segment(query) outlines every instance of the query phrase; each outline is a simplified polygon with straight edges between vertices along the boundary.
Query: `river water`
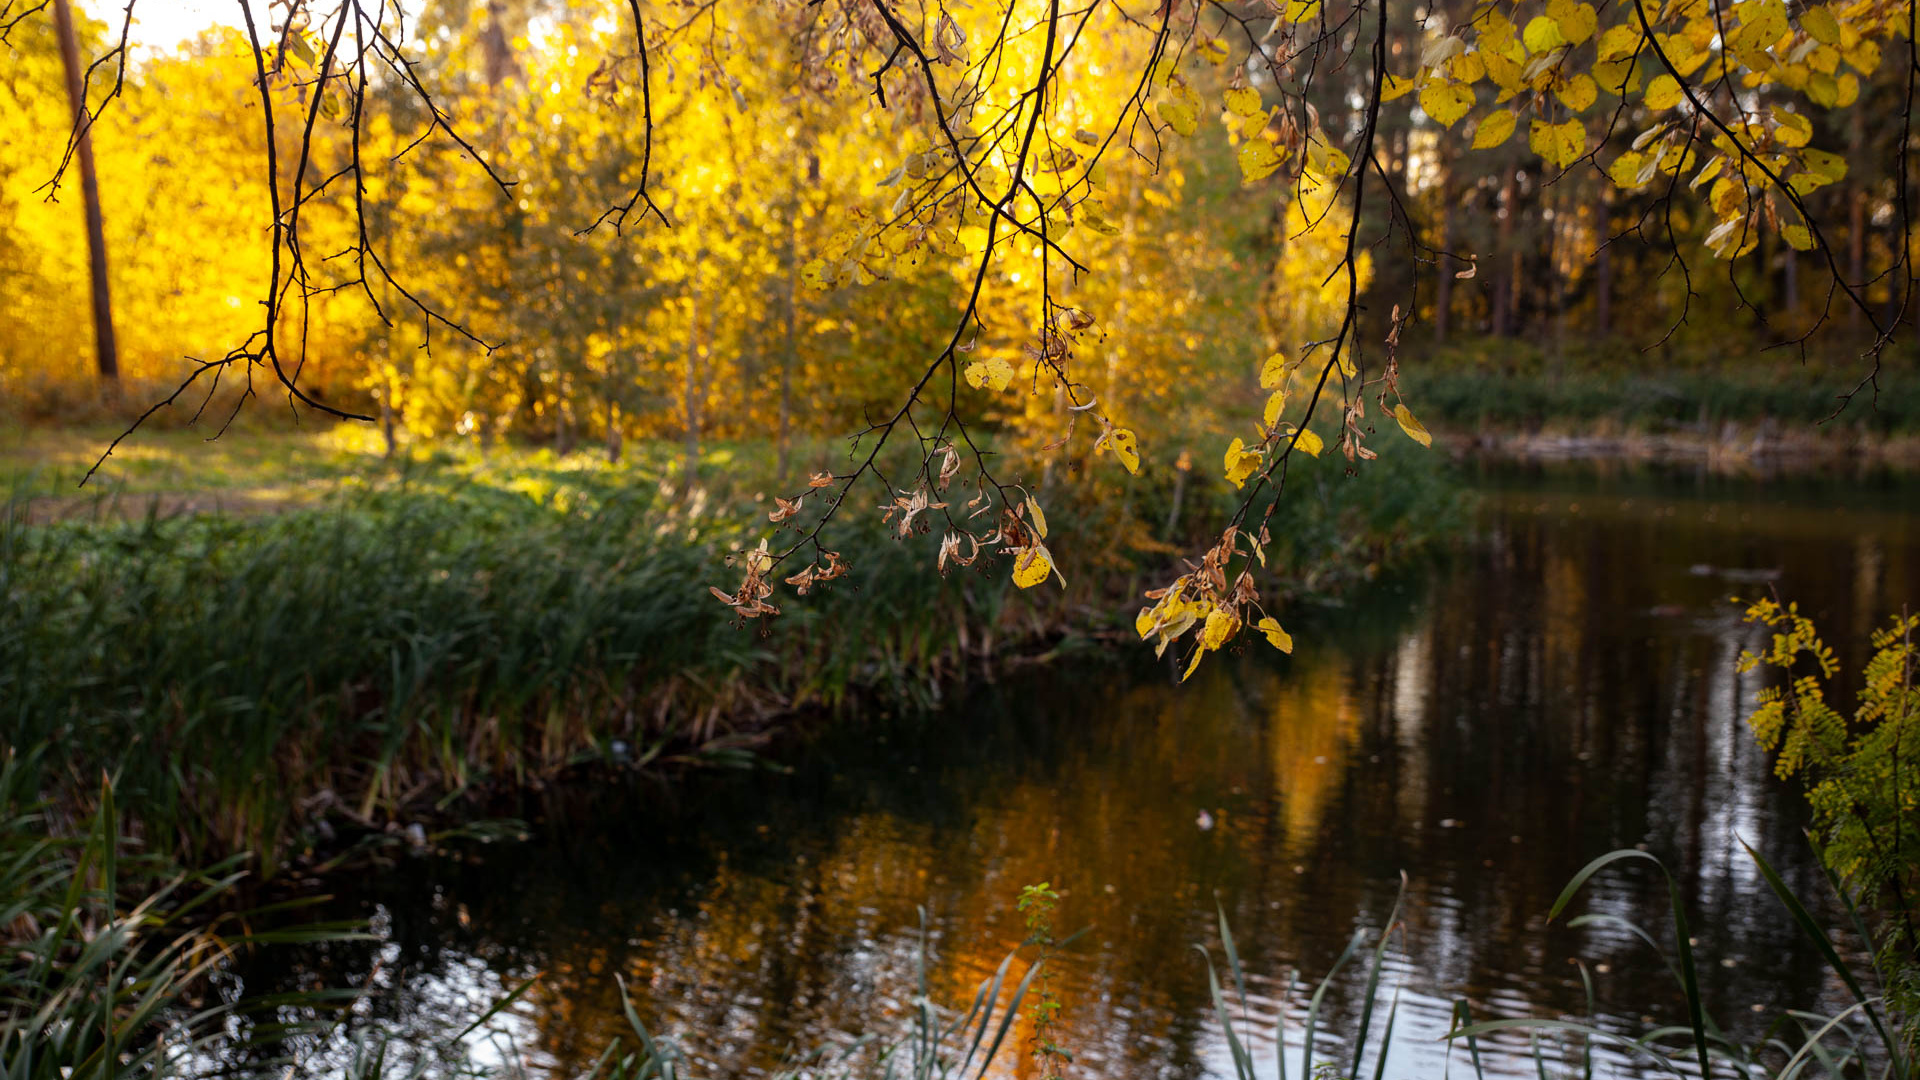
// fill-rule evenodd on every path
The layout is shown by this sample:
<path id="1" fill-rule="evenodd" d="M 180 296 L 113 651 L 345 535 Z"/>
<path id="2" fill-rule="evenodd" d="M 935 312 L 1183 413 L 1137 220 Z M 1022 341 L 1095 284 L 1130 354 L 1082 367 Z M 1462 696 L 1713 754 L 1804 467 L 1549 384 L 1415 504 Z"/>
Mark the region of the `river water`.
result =
<path id="1" fill-rule="evenodd" d="M 1622 1033 L 1685 1017 L 1663 960 L 1620 927 L 1546 920 L 1562 885 L 1593 856 L 1641 844 L 1673 870 L 1688 901 L 1707 1000 L 1726 1028 L 1751 1038 L 1782 1009 L 1832 1006 L 1837 987 L 1766 890 L 1736 838 L 1762 849 L 1803 896 L 1823 896 L 1794 788 L 1772 778 L 1742 719 L 1760 682 L 1734 670 L 1739 652 L 1760 642 L 1730 599 L 1775 589 L 1816 616 L 1849 673 L 1859 669 L 1872 625 L 1920 594 L 1919 486 L 1891 477 L 1721 478 L 1691 469 L 1567 466 L 1479 471 L 1476 536 L 1433 569 L 1382 584 L 1344 606 L 1284 613 L 1301 646 L 1291 659 L 1260 646 L 1207 663 L 1187 686 L 1149 656 L 1076 658 L 1006 674 L 932 713 L 838 725 L 780 756 L 791 768 L 703 776 L 673 789 L 558 793 L 531 808 L 533 839 L 400 866 L 341 899 L 347 913 L 372 914 L 387 941 L 310 957 L 306 977 L 374 981 L 370 1019 L 423 1040 L 460 1031 L 502 993 L 538 972 L 537 984 L 468 1039 L 478 1061 L 515 1058 L 538 1074 L 580 1074 L 625 1026 L 616 975 L 653 1031 L 674 1036 L 706 1076 L 772 1070 L 791 1052 L 897 1027 L 924 950 L 933 999 L 962 1004 L 1024 934 L 1014 904 L 1021 886 L 1046 880 L 1058 890 L 1060 930 L 1086 929 L 1054 967 L 1070 1075 L 1118 1080 L 1231 1074 L 1198 945 L 1223 962 L 1216 912 L 1224 910 L 1249 977 L 1248 1028 L 1260 1073 L 1274 1076 L 1274 1021 L 1284 1014 L 1293 1077 L 1308 997 L 1357 929 L 1382 926 L 1406 875 L 1403 928 L 1389 941 L 1379 1006 L 1399 1005 L 1386 1076 L 1440 1076 L 1452 1002 L 1467 999 L 1477 1018 L 1587 1015 L 1578 957 L 1592 975 L 1597 1021 Z M 1603 871 L 1569 910 L 1635 919 L 1670 947 L 1665 886 L 1649 862 Z M 1323 1010 L 1320 1054 L 1345 1063 L 1364 996 L 1364 963 L 1336 976 Z M 1483 1045 L 1489 1074 L 1533 1075 L 1525 1035 Z M 1652 1075 L 1646 1063 L 1603 1050 L 1602 1075 Z M 1548 1058 L 1578 1051 L 1549 1039 Z M 1031 1070 L 1012 1053 L 1005 1076 Z"/>

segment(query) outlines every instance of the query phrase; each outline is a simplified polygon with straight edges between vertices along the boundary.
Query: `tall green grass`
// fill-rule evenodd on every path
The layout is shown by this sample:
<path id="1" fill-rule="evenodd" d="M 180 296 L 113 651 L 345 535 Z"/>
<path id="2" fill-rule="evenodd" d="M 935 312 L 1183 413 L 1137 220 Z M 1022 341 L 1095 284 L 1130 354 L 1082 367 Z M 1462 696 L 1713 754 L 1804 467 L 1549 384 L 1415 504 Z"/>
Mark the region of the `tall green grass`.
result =
<path id="1" fill-rule="evenodd" d="M 1569 924 L 1613 923 L 1662 953 L 1686 1011 L 1685 1023 L 1658 1025 L 1632 1037 L 1604 1029 L 1590 1019 L 1527 1017 L 1475 1021 L 1468 1000 L 1456 1001 L 1449 1045 L 1462 1051 L 1463 1067 L 1485 1080 L 1480 1038 L 1500 1032 L 1521 1031 L 1531 1036 L 1533 1065 L 1539 1077 L 1566 1073 L 1564 1065 L 1549 1060 L 1539 1038 L 1542 1034 L 1576 1039 L 1581 1050 L 1573 1062 L 1582 1080 L 1595 1076 L 1594 1046 L 1604 1044 L 1625 1052 L 1642 1065 L 1675 1077 L 1740 1077 L 1749 1080 L 1793 1080 L 1816 1073 L 1867 1080 L 1912 1080 L 1916 1018 L 1889 1016 L 1885 994 L 1868 991 L 1870 982 L 1883 986 L 1897 974 L 1876 968 L 1864 978 L 1842 959 L 1833 943 L 1844 931 L 1824 926 L 1757 850 L 1745 848 L 1787 916 L 1808 937 L 1854 1002 L 1832 1016 L 1790 1009 L 1778 1016 L 1756 1043 L 1741 1043 L 1717 1021 L 1701 990 L 1696 953 L 1679 884 L 1656 857 L 1630 848 L 1597 857 L 1573 877 L 1553 905 L 1549 919 L 1561 916 L 1588 881 L 1608 866 L 1632 860 L 1650 861 L 1667 881 L 1670 901 L 1670 956 L 1657 934 L 1613 915 L 1580 915 Z M 1399 990 L 1395 988 L 1375 1045 L 1373 1021 L 1380 1001 L 1383 961 L 1404 895 L 1403 891 L 1383 929 L 1360 931 L 1313 994 L 1301 1036 L 1297 1076 L 1366 1080 L 1371 1056 L 1371 1080 L 1382 1080 L 1393 1037 Z M 1319 1007 L 1335 975 L 1370 938 L 1374 943 L 1349 1059 L 1315 1064 Z M 1257 1071 L 1245 1022 L 1237 1022 L 1210 955 L 1206 959 L 1216 1018 L 1229 1045 L 1235 1080 L 1254 1080 Z M 1244 1005 L 1247 984 L 1224 912 L 1218 928 L 1233 986 Z M 1275 1076 L 1288 1077 L 1284 1007 L 1274 1033 Z M 1845 930 L 1871 942 L 1857 915 Z M 1581 969 L 1591 1014 L 1594 987 L 1583 963 Z M 1846 909 L 1854 909 L 1837 879 L 1829 879 Z"/>
<path id="2" fill-rule="evenodd" d="M 117 769 L 124 799 L 152 841 L 190 860 L 252 848 L 272 858 L 292 831 L 329 816 L 370 826 L 419 800 L 485 782 L 524 783 L 589 760 L 643 759 L 692 746 L 722 747 L 734 727 L 807 702 L 839 703 L 857 686 L 884 683 L 909 696 L 956 662 L 962 617 L 993 625 L 1006 588 L 978 575 L 945 580 L 914 568 L 905 548 L 879 542 L 851 552 L 856 572 L 820 604 L 799 606 L 769 635 L 733 626 L 703 585 L 730 585 L 723 559 L 738 526 L 656 506 L 647 494 L 616 494 L 589 507 L 560 508 L 511 494 L 441 498 L 396 491 L 355 496 L 332 508 L 251 520 L 217 517 L 30 528 L 16 516 L 0 526 L 0 720 L 12 745 L 55 747 L 47 782 Z"/>
<path id="3" fill-rule="evenodd" d="M 1188 536 L 1223 518 L 1224 493 L 1191 494 L 1176 542 L 1129 546 L 1124 540 L 1161 511 L 1148 484 L 1127 508 L 1084 486 L 1049 495 L 1057 535 L 1049 542 L 1076 580 L 1069 594 L 1050 585 L 1015 595 L 1003 558 L 943 577 L 934 571 L 933 538 L 897 540 L 855 507 L 833 534 L 853 572 L 821 595 L 776 598 L 787 613 L 774 622 L 740 625 L 706 590 L 738 581 L 725 559 L 767 528 L 750 483 L 683 498 L 654 471 L 570 466 L 550 459 L 429 469 L 347 486 L 324 506 L 256 516 L 119 517 L 107 503 L 90 519 L 33 524 L 20 503 L 0 515 L 0 742 L 47 749 L 34 781 L 54 801 L 84 814 L 101 770 L 113 771 L 130 831 L 191 865 L 250 850 L 270 869 L 318 834 L 405 826 L 423 815 L 460 816 L 459 794 L 544 782 L 569 769 L 640 765 L 678 756 L 737 762 L 769 723 L 800 708 L 840 708 L 858 700 L 927 703 L 975 659 L 1033 639 L 1123 626 L 1138 593 Z M 1278 532 L 1293 581 L 1325 590 L 1420 551 L 1459 522 L 1456 492 L 1423 460 L 1354 480 L 1302 474 Z"/>
<path id="4" fill-rule="evenodd" d="M 200 871 L 179 871 L 171 861 L 146 851 L 119 832 L 112 783 L 103 779 L 93 817 L 76 831 L 51 828 L 47 816 L 59 810 L 32 801 L 28 763 L 9 751 L 0 762 L 0 1004 L 0 1080 L 84 1080 L 204 1073 L 207 1062 L 254 1040 L 280 1041 L 312 1025 L 278 1018 L 277 1009 L 297 1004 L 312 1016 L 337 995 L 321 993 L 235 1000 L 212 982 L 233 951 L 290 942 L 354 937 L 346 927 L 313 925 L 270 931 L 251 930 L 252 920 L 273 920 L 285 912 L 267 907 L 240 913 L 227 901 L 245 873 L 238 858 Z"/>

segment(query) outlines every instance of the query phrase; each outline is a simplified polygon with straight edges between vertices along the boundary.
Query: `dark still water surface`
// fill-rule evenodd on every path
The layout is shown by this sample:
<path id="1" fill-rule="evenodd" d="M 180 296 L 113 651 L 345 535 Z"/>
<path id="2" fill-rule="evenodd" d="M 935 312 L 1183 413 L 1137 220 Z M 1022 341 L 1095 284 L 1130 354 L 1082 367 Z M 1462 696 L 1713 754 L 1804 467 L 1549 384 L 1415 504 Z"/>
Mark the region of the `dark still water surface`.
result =
<path id="1" fill-rule="evenodd" d="M 930 913 L 933 998 L 961 1004 L 1023 934 L 1013 905 L 1021 885 L 1047 880 L 1062 892 L 1061 927 L 1090 926 L 1057 968 L 1073 1076 L 1119 1079 L 1229 1075 L 1197 944 L 1220 956 L 1215 902 L 1226 910 L 1252 983 L 1256 1060 L 1273 1076 L 1273 1019 L 1282 1009 L 1297 1044 L 1309 994 L 1357 928 L 1381 925 L 1407 873 L 1406 931 L 1392 942 L 1380 998 L 1401 994 L 1387 1076 L 1439 1077 L 1451 1002 L 1467 997 L 1477 1018 L 1584 1014 L 1577 956 L 1591 965 L 1602 1023 L 1623 1031 L 1684 1016 L 1661 960 L 1621 929 L 1545 922 L 1561 886 L 1594 855 L 1642 843 L 1685 883 L 1709 1002 L 1725 1025 L 1750 1037 L 1779 1010 L 1832 1004 L 1837 990 L 1738 849 L 1737 836 L 1762 849 L 1803 896 L 1821 895 L 1792 788 L 1774 781 L 1741 719 L 1759 683 L 1734 671 L 1738 652 L 1759 642 L 1728 598 L 1774 588 L 1817 616 L 1851 675 L 1874 622 L 1920 596 L 1919 486 L 1887 479 L 1741 481 L 1588 467 L 1480 474 L 1479 535 L 1441 568 L 1329 611 L 1287 613 L 1301 650 L 1288 660 L 1261 646 L 1208 664 L 1183 688 L 1169 665 L 1092 660 L 1017 672 L 929 715 L 839 726 L 785 756 L 794 769 L 702 777 L 670 793 L 570 792 L 541 807 L 531 843 L 477 848 L 478 859 L 412 860 L 347 900 L 391 935 L 385 946 L 317 956 L 312 977 L 375 979 L 386 988 L 372 1014 L 393 1029 L 444 1038 L 529 974 L 544 973 L 476 1057 L 516 1055 L 542 1073 L 580 1074 L 624 1027 L 615 977 L 623 975 L 650 1027 L 677 1037 L 707 1076 L 769 1071 L 790 1051 L 893 1026 L 913 994 L 919 905 Z M 1664 886 L 1649 863 L 1603 872 L 1573 908 L 1636 919 L 1670 942 Z M 1346 1061 L 1366 973 L 1350 965 L 1329 992 L 1322 1055 Z M 1532 1075 L 1525 1036 L 1494 1043 L 1489 1072 Z M 1602 1075 L 1651 1075 L 1646 1064 L 1603 1053 Z M 1012 1053 L 1004 1076 L 1032 1071 Z"/>

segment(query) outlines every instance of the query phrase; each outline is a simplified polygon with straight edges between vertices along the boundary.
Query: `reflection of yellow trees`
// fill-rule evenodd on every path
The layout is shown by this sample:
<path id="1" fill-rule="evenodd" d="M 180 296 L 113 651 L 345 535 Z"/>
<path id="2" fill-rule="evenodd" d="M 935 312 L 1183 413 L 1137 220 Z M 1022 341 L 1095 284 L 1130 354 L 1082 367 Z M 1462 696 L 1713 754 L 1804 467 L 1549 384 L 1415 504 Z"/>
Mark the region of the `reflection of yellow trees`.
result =
<path id="1" fill-rule="evenodd" d="M 1287 678 L 1274 677 L 1270 688 L 1269 751 L 1273 788 L 1279 794 L 1288 848 L 1296 852 L 1309 847 L 1346 770 L 1346 759 L 1361 725 L 1361 712 L 1354 697 L 1350 673 L 1340 664 L 1330 661 L 1296 665 Z"/>
<path id="2" fill-rule="evenodd" d="M 1017 775 L 973 776 L 966 819 L 935 824 L 879 809 L 845 818 L 821 843 L 750 869 L 722 852 L 691 905 L 669 914 L 611 897 L 583 927 L 556 934 L 535 1008 L 541 1050 L 568 1066 L 582 1066 L 624 1027 L 613 975 L 624 975 L 646 1020 L 661 1029 L 696 1034 L 700 1052 L 725 1069 L 776 1065 L 784 1048 L 824 1030 L 852 1033 L 889 1030 L 908 1005 L 918 949 L 917 906 L 926 905 L 935 931 L 928 982 L 935 1001 L 964 1003 L 1022 939 L 1014 902 L 1023 884 L 1052 880 L 1062 893 L 1057 924 L 1063 934 L 1091 927 L 1062 957 L 1056 975 L 1063 1006 L 1061 1042 L 1088 1066 L 1152 1059 L 1191 1034 L 1181 1023 L 1205 994 L 1204 971 L 1184 962 L 1210 925 L 1214 902 L 1195 883 L 1254 877 L 1283 850 L 1298 858 L 1317 840 L 1361 721 L 1351 673 L 1336 659 L 1303 655 L 1284 673 L 1255 664 L 1226 665 L 1183 686 L 1140 684 L 1113 698 L 1106 715 L 1053 767 Z M 1032 1061 L 1010 1053 L 1005 1075 L 1026 1075 Z M 1025 973 L 1025 956 L 1008 973 L 1015 982 Z M 1202 808 L 1213 818 L 1210 830 L 1195 822 Z M 1024 1040 L 1029 1019 L 1022 1016 L 1014 1033 Z"/>
<path id="3" fill-rule="evenodd" d="M 1586 584 L 1590 565 L 1582 550 L 1568 550 L 1573 545 L 1559 545 L 1548 555 L 1541 569 L 1541 595 L 1542 617 L 1539 647 L 1542 651 L 1540 676 L 1551 681 L 1555 689 L 1580 685 L 1593 660 L 1590 636 L 1590 600 Z"/>

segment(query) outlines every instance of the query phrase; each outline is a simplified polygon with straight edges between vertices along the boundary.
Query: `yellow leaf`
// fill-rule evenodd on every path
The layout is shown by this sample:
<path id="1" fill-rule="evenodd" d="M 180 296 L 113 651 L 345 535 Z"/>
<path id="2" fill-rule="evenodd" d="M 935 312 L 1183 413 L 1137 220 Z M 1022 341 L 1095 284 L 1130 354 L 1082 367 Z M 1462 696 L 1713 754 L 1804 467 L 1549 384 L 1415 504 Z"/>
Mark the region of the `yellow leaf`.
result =
<path id="1" fill-rule="evenodd" d="M 1196 52 L 1205 59 L 1212 63 L 1219 64 L 1225 62 L 1229 54 L 1228 45 L 1224 39 L 1215 37 L 1196 40 L 1195 45 Z"/>
<path id="2" fill-rule="evenodd" d="M 1307 151 L 1307 171 L 1318 178 L 1329 181 L 1338 181 L 1346 176 L 1352 161 L 1344 151 L 1321 142 L 1314 142 Z"/>
<path id="3" fill-rule="evenodd" d="M 1452 59 L 1466 52 L 1467 42 L 1463 37 L 1450 34 L 1428 41 L 1422 49 L 1420 55 L 1420 67 L 1435 70 L 1447 65 Z"/>
<path id="4" fill-rule="evenodd" d="M 1662 110 L 1670 108 L 1677 104 L 1683 97 L 1682 90 L 1677 80 L 1670 74 L 1662 74 L 1652 79 L 1647 88 L 1643 99 L 1646 106 L 1651 109 Z"/>
<path id="5" fill-rule="evenodd" d="M 1601 37 L 1596 47 L 1598 59 L 1608 61 L 1623 59 L 1636 53 L 1641 43 L 1641 33 L 1637 28 L 1624 24 L 1620 24 L 1609 28 Z"/>
<path id="6" fill-rule="evenodd" d="M 967 383 L 977 389 L 1004 390 L 1010 384 L 1015 370 L 1007 360 L 996 357 L 969 364 L 963 373 Z"/>
<path id="7" fill-rule="evenodd" d="M 1835 108 L 1848 108 L 1857 101 L 1860 91 L 1859 78 L 1851 72 L 1838 76 L 1838 91 L 1836 97 Z"/>
<path id="8" fill-rule="evenodd" d="M 1238 488 L 1244 487 L 1245 480 L 1252 476 L 1261 463 L 1261 454 L 1257 451 L 1244 451 L 1242 440 L 1236 437 L 1231 443 L 1225 455 L 1224 462 L 1225 476 Z"/>
<path id="9" fill-rule="evenodd" d="M 1550 0 L 1546 11 L 1556 22 L 1565 41 L 1571 45 L 1578 45 L 1592 37 L 1597 28 L 1597 15 L 1594 7 L 1587 3 L 1575 3 L 1570 0 Z"/>
<path id="10" fill-rule="evenodd" d="M 1529 135 L 1529 145 L 1533 152 L 1557 167 L 1564 168 L 1570 165 L 1584 153 L 1586 136 L 1584 126 L 1577 120 L 1570 120 L 1561 124 L 1552 124 L 1544 121 L 1536 120 L 1531 123 Z"/>
<path id="11" fill-rule="evenodd" d="M 1723 221 L 1706 235 L 1704 242 L 1720 258 L 1733 260 L 1750 251 L 1757 243 L 1756 231 L 1748 222 L 1744 214 L 1731 219 Z"/>
<path id="12" fill-rule="evenodd" d="M 1879 66 L 1881 55 L 1878 44 L 1871 40 L 1861 40 L 1855 45 L 1844 50 L 1845 60 L 1862 75 L 1871 75 Z"/>
<path id="13" fill-rule="evenodd" d="M 1227 110 L 1235 115 L 1244 117 L 1253 116 L 1261 111 L 1262 99 L 1259 92 L 1249 87 L 1233 87 L 1223 93 L 1223 101 Z"/>
<path id="14" fill-rule="evenodd" d="M 1490 53 L 1485 60 L 1489 78 L 1504 91 L 1496 100 L 1503 101 L 1524 87 L 1523 72 L 1521 66 L 1510 58 Z"/>
<path id="15" fill-rule="evenodd" d="M 1406 94 L 1414 89 L 1417 84 L 1415 80 L 1388 73 L 1385 77 L 1381 91 L 1381 100 L 1385 102 L 1392 101 Z"/>
<path id="16" fill-rule="evenodd" d="M 1633 56 L 1617 60 L 1597 61 L 1592 65 L 1592 74 L 1600 88 L 1609 93 L 1623 96 L 1638 89 L 1642 66 Z"/>
<path id="17" fill-rule="evenodd" d="M 1493 148 L 1504 144 L 1512 135 L 1516 127 L 1516 118 L 1510 111 L 1500 110 L 1489 114 L 1481 119 L 1473 139 L 1472 148 L 1477 150 Z"/>
<path id="18" fill-rule="evenodd" d="M 1813 39 L 1823 44 L 1831 46 L 1839 44 L 1841 33 L 1839 23 L 1829 7 L 1822 5 L 1810 6 L 1803 11 L 1800 18 L 1800 25 Z"/>
<path id="19" fill-rule="evenodd" d="M 1789 178 L 1789 186 L 1798 194 L 1806 194 L 1821 187 L 1843 180 L 1847 174 L 1847 162 L 1842 156 L 1828 152 L 1805 148 L 1801 153 L 1804 171 Z"/>
<path id="20" fill-rule="evenodd" d="M 1264 361 L 1259 376 L 1260 388 L 1269 389 L 1280 386 L 1286 379 L 1288 361 L 1283 353 L 1275 352 Z"/>
<path id="21" fill-rule="evenodd" d="M 1722 177 L 1715 181 L 1709 191 L 1709 203 L 1717 217 L 1726 218 L 1739 214 L 1746 209 L 1745 203 L 1748 197 L 1748 190 L 1744 184 L 1731 177 Z"/>
<path id="22" fill-rule="evenodd" d="M 1254 183 L 1272 174 L 1285 160 L 1285 153 L 1278 147 L 1262 138 L 1253 138 L 1243 143 L 1237 155 L 1244 183 Z"/>
<path id="23" fill-rule="evenodd" d="M 1271 430 L 1276 427 L 1279 418 L 1284 409 L 1288 393 L 1283 389 L 1274 391 L 1269 397 L 1263 409 L 1262 423 L 1264 428 Z"/>
<path id="24" fill-rule="evenodd" d="M 1313 430 L 1302 428 L 1297 432 L 1293 445 L 1299 449 L 1317 458 L 1321 455 L 1324 445 L 1322 438 Z"/>
<path id="25" fill-rule="evenodd" d="M 1834 76 L 1820 72 L 1814 72 L 1809 76 L 1805 90 L 1807 97 L 1814 103 L 1826 108 L 1837 107 L 1839 96 L 1839 85 Z"/>
<path id="26" fill-rule="evenodd" d="M 810 287 L 823 290 L 831 287 L 832 281 L 824 259 L 814 259 L 802 266 L 800 273 L 801 280 Z"/>
<path id="27" fill-rule="evenodd" d="M 1424 447 L 1431 447 L 1432 441 L 1431 435 L 1404 404 L 1395 404 L 1394 415 L 1399 425 L 1406 434 Z"/>
<path id="28" fill-rule="evenodd" d="M 1559 22 L 1545 14 L 1532 18 L 1524 29 L 1522 37 L 1527 49 L 1534 54 L 1544 53 L 1568 44 Z"/>
<path id="29" fill-rule="evenodd" d="M 1795 224 L 1781 226 L 1780 232 L 1783 239 L 1794 249 L 1798 251 L 1804 251 L 1811 250 L 1814 245 L 1813 238 L 1807 225 Z"/>
<path id="30" fill-rule="evenodd" d="M 1162 120 L 1182 136 L 1191 136 L 1197 131 L 1197 114 L 1193 108 L 1183 103 L 1169 100 L 1160 102 L 1156 108 Z"/>
<path id="31" fill-rule="evenodd" d="M 1711 181 L 1718 175 L 1729 159 L 1724 156 L 1716 156 L 1708 164 L 1698 171 L 1689 183 L 1690 188 L 1697 189 L 1702 185 Z"/>
<path id="32" fill-rule="evenodd" d="M 1455 82 L 1470 85 L 1485 77 L 1487 72 L 1486 66 L 1482 57 L 1478 52 L 1467 52 L 1454 56 L 1448 63 L 1448 73 Z"/>
<path id="33" fill-rule="evenodd" d="M 1239 629 L 1241 622 L 1237 615 L 1223 609 L 1217 609 L 1208 615 L 1200 635 L 1200 643 L 1203 648 L 1209 650 L 1217 650 L 1226 644 Z"/>
<path id="34" fill-rule="evenodd" d="M 1143 607 L 1138 614 L 1136 620 L 1136 630 L 1141 639 L 1146 639 L 1150 634 L 1159 621 L 1153 607 Z"/>
<path id="35" fill-rule="evenodd" d="M 1029 520 L 1040 538 L 1045 539 L 1049 533 L 1044 513 L 1036 501 L 1029 495 L 1025 503 L 1028 513 Z"/>
<path id="36" fill-rule="evenodd" d="M 1838 182 L 1846 177 L 1848 170 L 1848 162 L 1840 155 L 1824 151 L 1808 149 L 1802 152 L 1802 159 L 1806 167 L 1825 176 L 1832 182 Z"/>
<path id="37" fill-rule="evenodd" d="M 1427 114 L 1443 126 L 1449 128 L 1468 113 L 1475 102 L 1475 96 L 1471 87 L 1459 84 L 1430 80 L 1419 96 L 1420 105 Z"/>
<path id="38" fill-rule="evenodd" d="M 1265 616 L 1256 624 L 1256 628 L 1264 634 L 1272 646 L 1284 653 L 1292 654 L 1293 648 L 1293 639 L 1272 616 Z"/>
<path id="39" fill-rule="evenodd" d="M 1556 94 L 1569 110 L 1576 113 L 1581 112 L 1594 104 L 1598 95 L 1598 85 L 1591 76 L 1584 74 L 1576 74 L 1555 88 Z"/>
<path id="40" fill-rule="evenodd" d="M 1044 548 L 1036 546 L 1024 549 L 1016 556 L 1012 579 L 1018 588 L 1030 588 L 1047 580 L 1053 568 Z"/>
<path id="41" fill-rule="evenodd" d="M 1776 106 L 1772 111 L 1772 116 L 1777 125 L 1773 133 L 1775 141 L 1782 146 L 1793 147 L 1805 146 L 1812 136 L 1812 124 L 1809 119 Z"/>
<path id="42" fill-rule="evenodd" d="M 1108 443 L 1115 455 L 1130 474 L 1138 475 L 1140 462 L 1136 434 L 1129 429 L 1116 427 L 1108 437 Z"/>
<path id="43" fill-rule="evenodd" d="M 1090 199 L 1075 208 L 1075 213 L 1082 225 L 1103 236 L 1117 236 L 1120 227 L 1107 219 L 1105 214 L 1100 212 L 1100 207 Z"/>
<path id="44" fill-rule="evenodd" d="M 1207 650 L 1203 647 L 1196 646 L 1188 665 L 1180 678 L 1183 683 L 1198 667 Z"/>
<path id="45" fill-rule="evenodd" d="M 1296 23 L 1309 21 L 1319 15 L 1322 0 L 1288 0 L 1283 13 L 1283 17 L 1286 21 Z"/>
<path id="46" fill-rule="evenodd" d="M 1741 20 L 1741 27 L 1733 33 L 1731 43 L 1735 49 L 1761 50 L 1770 47 L 1789 31 L 1789 24 L 1784 0 L 1747 0 L 1734 6 Z"/>

